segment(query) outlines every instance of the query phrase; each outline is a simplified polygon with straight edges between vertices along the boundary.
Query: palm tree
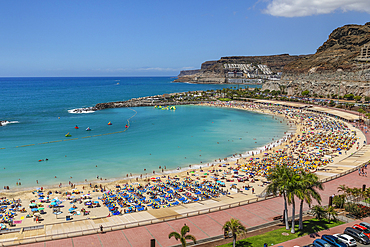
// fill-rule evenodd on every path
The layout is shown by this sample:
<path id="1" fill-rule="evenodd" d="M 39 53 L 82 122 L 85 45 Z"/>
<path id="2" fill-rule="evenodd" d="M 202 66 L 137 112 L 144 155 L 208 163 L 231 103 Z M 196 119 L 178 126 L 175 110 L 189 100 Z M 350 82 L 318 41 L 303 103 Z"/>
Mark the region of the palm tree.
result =
<path id="1" fill-rule="evenodd" d="M 279 193 L 283 195 L 284 201 L 284 219 L 286 226 L 286 230 L 289 230 L 288 220 L 287 199 L 287 191 L 288 187 L 287 182 L 289 178 L 289 168 L 285 165 L 277 165 L 277 166 L 269 170 L 269 172 L 267 176 L 267 180 L 271 182 L 270 183 L 267 188 L 267 193 L 269 194 L 271 193 L 275 195 Z"/>
<path id="2" fill-rule="evenodd" d="M 352 188 L 354 189 L 350 189 L 352 190 L 352 194 L 356 201 L 357 202 L 363 198 L 363 193 L 361 189 L 359 188 Z"/>
<path id="3" fill-rule="evenodd" d="M 294 198 L 296 194 L 300 194 L 300 190 L 301 192 L 303 185 L 302 187 L 301 176 L 297 172 L 292 169 L 289 170 L 289 175 L 290 175 L 287 182 L 288 183 L 286 192 L 287 194 L 287 199 L 289 204 L 292 204 L 292 222 L 291 233 L 294 234 L 295 232 L 295 198 Z"/>
<path id="4" fill-rule="evenodd" d="M 338 192 L 343 192 L 343 194 L 347 194 L 348 188 L 346 185 L 339 185 L 337 189 Z"/>
<path id="5" fill-rule="evenodd" d="M 328 206 L 326 210 L 327 217 L 329 221 L 332 219 L 335 221 L 336 221 L 336 217 L 338 214 L 335 210 L 333 206 Z"/>
<path id="6" fill-rule="evenodd" d="M 365 201 L 368 206 L 368 204 L 370 196 L 370 188 L 368 188 L 363 192 Z"/>
<path id="7" fill-rule="evenodd" d="M 224 229 L 226 234 L 229 234 L 231 231 L 233 238 L 233 247 L 235 247 L 236 243 L 236 239 L 238 235 L 242 234 L 247 232 L 247 229 L 241 224 L 239 220 L 232 218 L 224 224 L 223 229 Z"/>
<path id="8" fill-rule="evenodd" d="M 297 197 L 301 200 L 300 204 L 299 223 L 299 229 L 302 230 L 303 228 L 303 204 L 304 200 L 310 207 L 313 199 L 315 199 L 320 205 L 321 203 L 321 198 L 320 194 L 316 191 L 315 187 L 316 187 L 320 190 L 323 190 L 323 185 L 321 181 L 319 179 L 316 174 L 302 171 L 300 175 L 301 175 L 301 180 L 300 187 L 295 193 Z"/>
<path id="9" fill-rule="evenodd" d="M 350 193 L 350 188 L 348 186 L 344 185 L 340 185 L 337 189 L 338 189 L 338 192 L 342 192 L 345 198 L 345 201 L 348 201 Z"/>
<path id="10" fill-rule="evenodd" d="M 184 225 L 180 231 L 181 235 L 180 234 L 176 232 L 172 232 L 169 234 L 169 238 L 173 237 L 174 236 L 176 240 L 180 240 L 182 245 L 182 247 L 186 247 L 187 245 L 186 239 L 187 240 L 192 240 L 196 245 L 196 238 L 192 235 L 186 235 L 190 230 L 188 226 L 186 225 Z"/>
<path id="11" fill-rule="evenodd" d="M 311 212 L 315 217 L 315 218 L 320 220 L 321 219 L 326 217 L 326 214 L 327 212 L 324 207 L 317 205 L 316 205 L 311 208 Z"/>

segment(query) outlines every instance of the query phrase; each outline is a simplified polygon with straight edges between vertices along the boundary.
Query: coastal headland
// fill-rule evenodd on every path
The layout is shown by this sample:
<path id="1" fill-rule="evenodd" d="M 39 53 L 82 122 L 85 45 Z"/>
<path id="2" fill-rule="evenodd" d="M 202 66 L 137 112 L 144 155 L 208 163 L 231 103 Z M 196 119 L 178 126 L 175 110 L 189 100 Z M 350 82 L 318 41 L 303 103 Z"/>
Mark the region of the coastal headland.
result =
<path id="1" fill-rule="evenodd" d="M 40 236 L 44 239 L 54 236 L 58 238 L 69 237 L 68 232 L 78 234 L 78 230 L 70 226 L 68 231 L 64 230 L 62 234 L 58 233 L 57 228 L 66 227 L 70 223 L 65 221 L 67 216 L 79 225 L 85 227 L 84 234 L 95 233 L 101 224 L 106 228 L 112 230 L 136 226 L 138 221 L 143 221 L 153 223 L 169 219 L 188 216 L 227 208 L 249 203 L 265 196 L 264 190 L 268 182 L 265 178 L 268 168 L 279 164 L 282 159 L 286 163 L 308 171 L 315 172 L 320 178 L 325 180 L 354 170 L 368 161 L 366 157 L 370 151 L 362 145 L 366 140 L 364 134 L 351 123 L 347 123 L 322 114 L 315 113 L 299 108 L 292 108 L 276 105 L 249 102 L 227 102 L 217 101 L 209 102 L 206 106 L 234 108 L 281 116 L 287 124 L 296 126 L 296 133 L 289 133 L 281 140 L 275 140 L 261 150 L 249 152 L 245 155 L 237 154 L 232 157 L 206 164 L 196 169 L 192 167 L 172 174 L 165 170 L 160 174 L 156 174 L 149 178 L 128 178 L 117 181 L 106 183 L 99 181 L 61 188 L 40 188 L 30 191 L 1 193 L 2 203 L 8 207 L 4 211 L 14 212 L 8 220 L 11 224 L 1 237 L 3 243 L 19 243 L 19 237 L 26 239 L 24 235 L 17 230 L 35 226 L 42 226 L 42 231 L 32 237 Z M 127 221 L 127 217 L 134 217 L 134 220 Z M 118 216 L 113 216 L 114 212 L 118 212 Z"/>
<path id="2" fill-rule="evenodd" d="M 292 56 L 288 54 L 265 56 L 239 56 L 221 57 L 220 60 L 203 62 L 200 70 L 181 71 L 176 81 L 180 82 L 225 84 L 229 83 L 248 83 L 251 79 L 257 79 L 263 81 L 262 90 L 277 91 L 285 92 L 289 96 L 301 96 L 303 91 L 307 91 L 311 95 L 336 98 L 343 97 L 348 94 L 352 94 L 363 97 L 370 97 L 370 92 L 368 83 L 370 76 L 370 69 L 368 52 L 370 48 L 370 22 L 363 25 L 351 24 L 339 27 L 332 31 L 328 38 L 317 50 L 314 54 L 296 56 Z"/>

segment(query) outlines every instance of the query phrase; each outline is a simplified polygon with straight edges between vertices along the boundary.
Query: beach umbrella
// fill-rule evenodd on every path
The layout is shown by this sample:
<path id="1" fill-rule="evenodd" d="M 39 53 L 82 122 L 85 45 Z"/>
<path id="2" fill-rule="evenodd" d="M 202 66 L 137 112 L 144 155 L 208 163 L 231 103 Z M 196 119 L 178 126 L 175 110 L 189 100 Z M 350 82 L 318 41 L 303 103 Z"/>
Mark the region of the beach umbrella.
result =
<path id="1" fill-rule="evenodd" d="M 32 208 L 31 211 L 34 212 L 38 211 L 38 208 Z"/>
<path id="2" fill-rule="evenodd" d="M 71 208 L 70 207 L 69 212 L 71 212 L 75 211 L 75 208 Z"/>
<path id="3" fill-rule="evenodd" d="M 37 209 L 39 210 L 37 211 L 41 211 L 45 209 L 42 207 Z"/>

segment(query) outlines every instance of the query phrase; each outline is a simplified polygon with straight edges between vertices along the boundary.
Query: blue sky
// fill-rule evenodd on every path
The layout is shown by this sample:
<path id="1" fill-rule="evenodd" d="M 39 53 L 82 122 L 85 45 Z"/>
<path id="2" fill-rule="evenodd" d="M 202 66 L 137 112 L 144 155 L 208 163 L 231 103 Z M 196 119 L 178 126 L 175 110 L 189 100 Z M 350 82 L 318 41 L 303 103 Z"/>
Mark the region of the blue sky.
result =
<path id="1" fill-rule="evenodd" d="M 322 0 L 318 1 L 296 0 L 246 0 L 220 1 L 216 0 L 160 1 L 93 1 L 71 0 L 57 1 L 50 0 L 46 1 L 13 0 L 0 2 L 0 77 L 15 76 L 177 76 L 180 70 L 199 68 L 204 61 L 216 60 L 223 56 L 242 55 L 307 54 L 315 53 L 317 48 L 324 42 L 335 28 L 348 24 L 364 24 L 370 20 L 370 0 Z"/>

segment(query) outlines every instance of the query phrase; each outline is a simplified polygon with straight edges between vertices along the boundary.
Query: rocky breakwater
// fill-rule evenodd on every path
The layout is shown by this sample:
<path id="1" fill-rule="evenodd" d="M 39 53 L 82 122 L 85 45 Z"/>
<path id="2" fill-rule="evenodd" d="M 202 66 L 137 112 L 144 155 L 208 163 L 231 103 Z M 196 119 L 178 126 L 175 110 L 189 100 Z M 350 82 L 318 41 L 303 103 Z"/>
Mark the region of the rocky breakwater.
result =
<path id="1" fill-rule="evenodd" d="M 164 106 L 177 105 L 198 104 L 203 102 L 204 101 L 200 101 L 189 98 L 184 100 L 185 96 L 186 95 L 172 94 L 164 94 L 166 95 L 161 95 L 146 97 L 134 98 L 126 101 L 122 101 L 103 103 L 99 103 L 94 106 L 95 109 L 100 110 L 110 108 L 136 107 L 149 106 L 153 106 L 160 105 Z M 180 97 L 183 98 L 179 101 L 176 97 Z"/>

